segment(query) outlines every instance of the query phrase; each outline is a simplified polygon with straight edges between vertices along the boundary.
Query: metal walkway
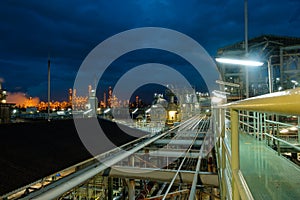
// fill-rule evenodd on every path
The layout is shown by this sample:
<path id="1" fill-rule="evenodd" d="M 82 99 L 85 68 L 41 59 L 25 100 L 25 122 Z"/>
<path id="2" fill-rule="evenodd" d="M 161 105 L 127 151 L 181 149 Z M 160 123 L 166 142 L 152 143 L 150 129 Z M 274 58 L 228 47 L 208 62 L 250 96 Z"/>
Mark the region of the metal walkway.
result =
<path id="1" fill-rule="evenodd" d="M 220 195 L 222 200 L 229 199 L 240 200 L 238 199 L 263 200 L 270 199 L 274 200 L 289 199 L 300 199 L 299 182 L 300 184 L 300 166 L 296 164 L 295 155 L 300 152 L 299 144 L 300 132 L 300 108 L 299 104 L 300 100 L 300 88 L 273 93 L 225 104 L 214 105 L 215 136 L 217 139 L 216 147 L 220 181 Z M 284 156 L 290 155 L 289 159 Z M 293 140 L 286 140 L 293 137 Z"/>
<path id="2" fill-rule="evenodd" d="M 284 200 L 282 199 L 296 200 L 300 198 L 300 192 L 299 188 L 300 182 L 300 168 L 289 160 L 282 156 L 277 155 L 277 152 L 272 149 L 266 145 L 266 141 L 257 139 L 253 136 L 242 133 L 240 135 L 240 168 L 253 196 L 254 199 L 273 200 Z"/>

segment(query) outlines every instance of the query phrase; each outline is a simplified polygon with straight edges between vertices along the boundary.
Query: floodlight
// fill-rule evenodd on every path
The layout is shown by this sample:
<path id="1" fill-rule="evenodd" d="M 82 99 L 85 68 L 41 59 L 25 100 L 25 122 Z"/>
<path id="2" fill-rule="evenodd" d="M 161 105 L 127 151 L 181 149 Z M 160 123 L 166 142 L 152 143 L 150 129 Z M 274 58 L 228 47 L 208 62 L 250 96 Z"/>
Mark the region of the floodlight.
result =
<path id="1" fill-rule="evenodd" d="M 261 66 L 265 63 L 262 62 L 250 60 L 237 59 L 223 58 L 216 58 L 216 61 L 222 63 L 230 64 L 234 64 L 248 66 Z"/>

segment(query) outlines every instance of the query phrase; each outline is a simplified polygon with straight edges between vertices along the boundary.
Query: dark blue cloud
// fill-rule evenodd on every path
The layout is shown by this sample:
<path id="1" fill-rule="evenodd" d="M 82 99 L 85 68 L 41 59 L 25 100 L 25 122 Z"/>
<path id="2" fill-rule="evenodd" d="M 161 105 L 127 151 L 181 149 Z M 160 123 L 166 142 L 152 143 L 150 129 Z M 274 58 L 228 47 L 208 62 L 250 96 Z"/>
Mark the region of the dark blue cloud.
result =
<path id="1" fill-rule="evenodd" d="M 82 61 L 93 48 L 107 38 L 122 31 L 138 27 L 153 26 L 173 29 L 188 35 L 200 43 L 208 52 L 211 56 L 215 55 L 218 48 L 240 41 L 244 39 L 244 2 L 239 0 L 230 0 L 226 1 L 218 0 L 205 1 L 193 0 L 186 1 L 176 0 L 134 0 L 123 1 L 119 0 L 105 1 L 84 0 L 62 1 L 57 0 L 49 1 L 41 1 L 31 0 L 21 1 L 12 0 L 0 2 L 0 19 L 1 23 L 0 30 L 0 77 L 5 80 L 4 86 L 10 91 L 21 91 L 28 92 L 32 96 L 39 96 L 42 100 L 47 94 L 47 61 L 49 54 L 51 59 L 51 76 L 53 93 L 53 98 L 62 99 L 67 97 L 67 91 L 73 84 L 74 79 Z M 262 34 L 268 34 L 300 37 L 300 19 L 299 14 L 300 8 L 300 2 L 296 0 L 253 0 L 248 2 L 248 24 L 249 38 L 258 36 Z M 141 56 L 137 58 L 127 59 L 126 62 L 144 62 L 149 60 L 149 56 Z M 173 65 L 172 60 L 166 61 L 168 55 L 161 60 Z"/>
<path id="2" fill-rule="evenodd" d="M 98 88 L 98 94 L 102 95 L 104 91 L 106 93 L 109 86 L 114 87 L 117 81 L 126 73 L 133 68 L 147 63 L 158 63 L 166 65 L 173 68 L 185 77 L 189 81 L 190 85 L 194 87 L 197 91 L 202 92 L 207 92 L 207 87 L 205 83 L 202 78 L 201 74 L 186 60 L 178 55 L 166 51 L 154 49 L 143 49 L 130 52 L 121 56 L 116 60 L 108 67 L 103 75 L 99 81 Z M 149 97 L 152 98 L 153 94 L 154 93 L 150 93 L 146 102 L 150 102 Z M 163 79 L 168 74 L 157 74 Z M 149 85 L 146 89 L 150 90 Z M 93 85 L 92 80 L 91 81 L 91 85 Z"/>

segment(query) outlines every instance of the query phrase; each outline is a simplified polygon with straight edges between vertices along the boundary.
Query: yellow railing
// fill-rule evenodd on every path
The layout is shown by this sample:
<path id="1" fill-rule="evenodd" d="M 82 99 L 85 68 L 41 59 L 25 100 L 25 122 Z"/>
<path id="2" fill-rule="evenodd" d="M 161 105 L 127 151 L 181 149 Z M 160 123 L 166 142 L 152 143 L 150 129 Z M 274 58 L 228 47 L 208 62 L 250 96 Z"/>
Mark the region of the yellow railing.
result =
<path id="1" fill-rule="evenodd" d="M 293 115 L 300 115 L 300 88 L 295 88 L 297 89 L 285 90 L 285 91 L 268 94 L 229 103 L 220 105 L 213 106 L 215 126 L 217 141 L 216 150 L 217 150 L 219 170 L 221 191 L 221 199 L 231 199 L 235 200 L 242 199 L 254 199 L 240 170 L 239 139 L 240 117 L 243 117 L 241 112 L 254 112 L 274 114 Z M 228 110 L 230 111 L 229 118 L 230 116 L 230 126 L 227 128 L 225 121 L 225 115 Z M 227 132 L 231 134 L 227 137 L 225 136 Z"/>
<path id="2" fill-rule="evenodd" d="M 281 92 L 277 92 L 246 99 L 244 100 L 238 101 L 223 105 L 224 108 L 234 109 L 235 110 L 254 111 L 270 113 L 283 114 L 300 115 L 300 88 L 295 88 L 297 89 L 286 90 Z"/>

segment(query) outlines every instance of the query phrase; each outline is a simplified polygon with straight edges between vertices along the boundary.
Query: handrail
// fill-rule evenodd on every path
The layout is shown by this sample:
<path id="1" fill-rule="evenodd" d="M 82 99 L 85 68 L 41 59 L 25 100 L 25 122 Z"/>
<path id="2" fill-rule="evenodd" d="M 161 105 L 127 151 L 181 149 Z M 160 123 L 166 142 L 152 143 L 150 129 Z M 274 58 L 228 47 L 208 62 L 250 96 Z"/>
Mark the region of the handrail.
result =
<path id="1" fill-rule="evenodd" d="M 227 104 L 222 105 L 221 107 L 225 108 L 236 109 L 234 110 L 255 111 L 264 112 L 268 113 L 287 114 L 296 115 L 300 115 L 300 108 L 299 104 L 300 100 L 300 88 L 294 88 L 296 89 L 292 89 L 279 92 L 276 92 L 255 97 L 249 98 L 244 100 L 232 102 Z"/>
<path id="2" fill-rule="evenodd" d="M 290 146 L 295 149 L 299 151 L 300 151 L 300 147 L 299 147 L 284 140 L 279 138 L 275 137 L 274 136 L 267 133 L 263 133 L 269 137 L 274 139 L 280 142 L 287 144 L 289 146 Z"/>
<path id="3" fill-rule="evenodd" d="M 265 122 L 267 122 L 280 125 L 285 126 L 293 127 L 296 125 L 285 123 L 284 123 L 276 121 L 265 119 Z M 298 128 L 300 128 L 300 126 L 295 126 Z"/>
<path id="4" fill-rule="evenodd" d="M 250 111 L 254 112 L 275 114 L 292 115 L 300 115 L 300 88 L 292 89 L 263 95 L 229 103 L 221 105 L 214 106 L 213 109 L 218 109 L 228 111 L 230 111 L 230 115 L 225 115 L 230 118 L 231 122 L 231 147 L 227 146 L 224 136 L 219 138 L 220 142 L 221 142 L 220 149 L 223 156 L 219 158 L 221 163 L 224 163 L 224 159 L 227 159 L 231 162 L 228 164 L 222 164 L 222 171 L 220 171 L 222 181 L 220 183 L 227 183 L 228 188 L 227 186 L 226 190 L 222 189 L 223 194 L 221 194 L 221 198 L 224 199 L 228 198 L 235 199 L 253 199 L 251 192 L 248 187 L 240 170 L 239 161 L 240 161 L 239 150 L 239 125 L 246 122 L 239 122 L 239 116 L 245 116 L 249 118 L 249 116 L 244 114 L 239 113 L 239 111 Z M 267 136 L 289 145 L 291 145 L 290 143 L 275 137 L 266 133 L 262 133 Z M 230 170 L 230 173 L 225 173 L 224 169 Z M 229 157 L 228 153 L 231 149 L 232 154 Z M 295 149 L 299 150 L 300 148 L 293 145 Z M 256 128 L 255 122 L 252 128 Z M 231 183 L 228 182 L 231 176 Z M 262 121 L 258 121 L 258 123 L 262 123 Z M 256 117 L 253 116 L 254 121 Z M 249 123 L 245 125 L 250 126 Z M 225 114 L 229 114 L 226 111 Z M 299 128 L 299 123 L 297 127 Z M 217 152 L 220 154 L 220 151 Z M 220 125 L 220 123 L 216 123 Z"/>

